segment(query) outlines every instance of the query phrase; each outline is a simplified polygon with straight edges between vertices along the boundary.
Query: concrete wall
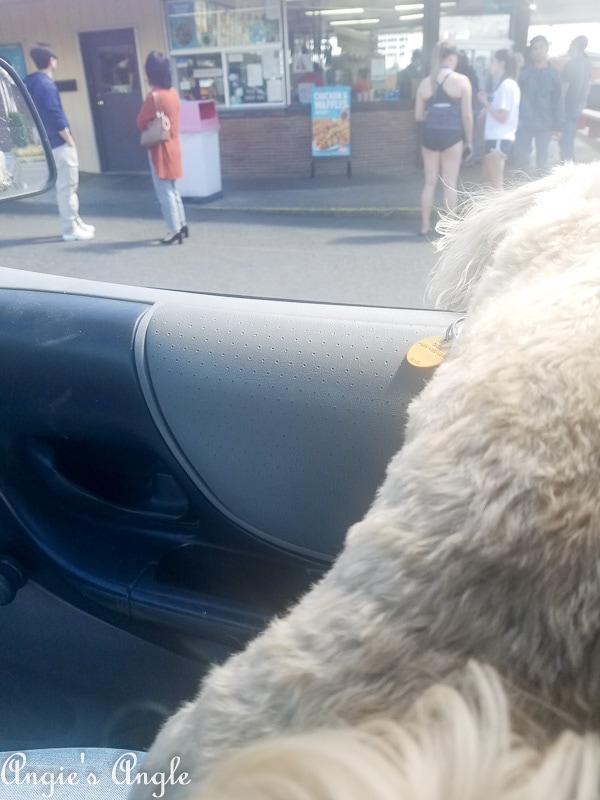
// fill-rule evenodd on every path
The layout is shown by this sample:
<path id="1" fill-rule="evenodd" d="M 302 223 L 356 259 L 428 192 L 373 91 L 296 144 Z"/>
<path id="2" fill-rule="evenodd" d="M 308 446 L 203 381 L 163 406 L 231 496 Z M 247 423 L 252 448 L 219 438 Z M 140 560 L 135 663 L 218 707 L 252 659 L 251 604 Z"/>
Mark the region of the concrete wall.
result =
<path id="1" fill-rule="evenodd" d="M 50 41 L 59 57 L 55 80 L 76 79 L 78 91 L 61 93 L 61 99 L 78 145 L 81 171 L 99 172 L 100 168 L 90 107 L 78 37 L 79 32 L 120 28 L 133 28 L 137 36 L 140 76 L 144 75 L 143 62 L 147 53 L 152 49 L 165 50 L 165 39 L 161 0 L 17 0 L 0 0 L 0 44 L 21 43 L 30 71 L 35 68 L 29 57 L 29 49 L 35 41 Z M 143 99 L 140 93 L 140 106 Z"/>

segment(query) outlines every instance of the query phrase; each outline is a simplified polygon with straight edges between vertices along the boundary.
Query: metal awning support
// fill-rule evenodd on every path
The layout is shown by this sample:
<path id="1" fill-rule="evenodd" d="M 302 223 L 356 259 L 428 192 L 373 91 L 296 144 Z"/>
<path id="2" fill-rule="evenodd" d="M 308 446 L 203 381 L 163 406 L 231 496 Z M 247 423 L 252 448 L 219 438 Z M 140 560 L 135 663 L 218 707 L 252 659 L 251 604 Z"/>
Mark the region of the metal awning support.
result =
<path id="1" fill-rule="evenodd" d="M 428 72 L 434 45 L 438 42 L 440 33 L 440 0 L 424 0 L 423 37 L 423 62 L 425 66 L 425 71 Z"/>
<path id="2" fill-rule="evenodd" d="M 530 0 L 514 0 L 513 10 L 511 14 L 509 32 L 509 37 L 514 43 L 515 50 L 524 53 L 526 52 L 528 40 L 528 31 L 531 17 Z"/>

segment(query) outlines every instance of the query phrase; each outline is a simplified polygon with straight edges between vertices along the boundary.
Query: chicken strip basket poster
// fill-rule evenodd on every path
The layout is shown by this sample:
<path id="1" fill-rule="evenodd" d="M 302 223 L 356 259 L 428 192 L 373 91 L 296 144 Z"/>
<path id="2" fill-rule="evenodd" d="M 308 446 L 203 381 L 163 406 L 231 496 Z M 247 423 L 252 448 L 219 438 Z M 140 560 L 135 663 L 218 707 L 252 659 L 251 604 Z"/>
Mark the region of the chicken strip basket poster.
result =
<path id="1" fill-rule="evenodd" d="M 350 104 L 351 90 L 349 86 L 337 86 L 333 87 L 316 87 L 312 89 L 311 108 L 312 132 L 312 156 L 341 156 L 348 157 L 350 153 Z"/>

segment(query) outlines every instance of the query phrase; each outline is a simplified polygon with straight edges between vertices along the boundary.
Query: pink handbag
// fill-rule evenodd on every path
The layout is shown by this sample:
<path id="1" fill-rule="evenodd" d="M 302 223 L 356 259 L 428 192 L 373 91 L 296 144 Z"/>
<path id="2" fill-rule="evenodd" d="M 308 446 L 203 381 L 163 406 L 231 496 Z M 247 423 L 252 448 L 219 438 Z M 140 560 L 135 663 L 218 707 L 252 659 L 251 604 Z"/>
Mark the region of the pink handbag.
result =
<path id="1" fill-rule="evenodd" d="M 156 115 L 142 132 L 140 139 L 140 144 L 146 148 L 150 148 L 169 140 L 171 137 L 171 124 L 169 119 L 161 108 L 157 92 L 152 92 L 156 111 Z"/>

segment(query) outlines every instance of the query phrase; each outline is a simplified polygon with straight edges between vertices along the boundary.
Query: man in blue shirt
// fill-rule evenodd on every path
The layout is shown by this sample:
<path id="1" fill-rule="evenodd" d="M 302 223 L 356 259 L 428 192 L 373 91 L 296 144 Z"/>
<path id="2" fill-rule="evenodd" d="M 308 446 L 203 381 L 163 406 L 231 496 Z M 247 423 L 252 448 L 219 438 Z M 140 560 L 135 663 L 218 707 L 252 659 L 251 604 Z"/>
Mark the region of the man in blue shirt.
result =
<path id="1" fill-rule="evenodd" d="M 56 55 L 48 43 L 37 43 L 30 49 L 30 55 L 38 70 L 27 77 L 25 82 L 34 102 L 49 138 L 57 168 L 56 192 L 62 227 L 62 238 L 66 241 L 80 241 L 94 238 L 95 228 L 83 222 L 79 214 L 79 201 L 77 193 L 79 181 L 78 156 L 75 144 L 53 76 L 57 63 Z"/>

